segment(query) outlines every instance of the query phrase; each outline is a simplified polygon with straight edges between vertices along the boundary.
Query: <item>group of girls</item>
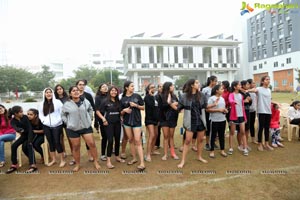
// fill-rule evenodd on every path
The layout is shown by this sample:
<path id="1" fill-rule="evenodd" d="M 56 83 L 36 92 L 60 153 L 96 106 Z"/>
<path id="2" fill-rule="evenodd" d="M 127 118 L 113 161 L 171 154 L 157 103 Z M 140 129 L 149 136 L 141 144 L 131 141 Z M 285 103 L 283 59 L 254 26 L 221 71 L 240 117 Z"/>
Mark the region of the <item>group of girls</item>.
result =
<path id="1" fill-rule="evenodd" d="M 177 168 L 181 168 L 185 165 L 189 145 L 193 139 L 197 139 L 197 146 L 193 146 L 197 154 L 197 160 L 203 163 L 209 162 L 202 157 L 202 142 L 206 134 L 206 144 L 205 149 L 210 151 L 209 158 L 215 158 L 215 149 L 219 148 L 215 143 L 216 137 L 220 141 L 220 155 L 224 157 L 233 154 L 233 138 L 236 131 L 237 135 L 238 148 L 246 157 L 251 149 L 248 144 L 249 131 L 253 142 L 258 144 L 258 151 L 274 149 L 268 144 L 270 123 L 272 114 L 271 101 L 271 92 L 269 88 L 270 78 L 266 76 L 262 77 L 260 87 L 256 88 L 253 80 L 240 81 L 233 81 L 229 90 L 229 81 L 224 81 L 219 85 L 216 76 L 210 76 L 206 87 L 201 90 L 199 80 L 191 79 L 186 82 L 180 100 L 174 93 L 174 85 L 170 82 L 163 83 L 161 91 L 156 92 L 155 84 L 149 84 L 146 88 L 146 94 L 144 99 L 138 94 L 134 92 L 134 84 L 130 81 L 124 82 L 123 93 L 120 98 L 118 87 L 101 84 L 98 89 L 95 99 L 95 104 L 92 96 L 84 90 L 86 81 L 80 80 L 69 89 L 69 96 L 61 85 L 57 85 L 54 91 L 50 88 L 46 88 L 43 93 L 43 100 L 38 110 L 31 108 L 25 116 L 21 107 L 15 106 L 11 109 L 11 113 L 14 117 L 10 118 L 4 106 L 0 105 L 1 124 L 0 147 L 0 165 L 4 166 L 5 162 L 3 155 L 3 141 L 11 141 L 15 139 L 16 131 L 22 134 L 12 145 L 12 164 L 7 173 L 15 171 L 18 167 L 17 156 L 17 147 L 22 144 L 24 153 L 28 156 L 30 165 L 29 172 L 37 171 L 34 149 L 38 152 L 43 160 L 43 152 L 41 148 L 45 134 L 49 143 L 51 160 L 48 166 L 56 164 L 56 152 L 60 159 L 59 167 L 64 167 L 66 163 L 64 153 L 63 130 L 65 128 L 73 158 L 69 165 L 75 165 L 73 171 L 77 172 L 80 168 L 80 136 L 85 140 L 89 161 L 93 162 L 96 169 L 100 168 L 97 158 L 97 151 L 93 135 L 92 122 L 94 114 L 96 123 L 99 123 L 101 135 L 101 160 L 106 162 L 107 168 L 111 169 L 115 168 L 111 158 L 114 151 L 116 162 L 125 163 L 126 155 L 126 144 L 129 140 L 132 159 L 126 163 L 132 165 L 138 162 L 137 169 L 142 170 L 146 168 L 144 161 L 151 162 L 151 156 L 160 154 L 155 148 L 158 137 L 158 132 L 162 129 L 164 139 L 163 144 L 164 150 L 161 160 L 167 161 L 170 149 L 171 159 L 180 160 L 175 151 L 174 138 L 179 112 L 183 109 L 183 127 L 186 131 L 182 149 L 182 158 Z M 148 133 L 147 148 L 144 156 L 142 144 L 142 110 L 145 110 L 145 125 Z M 229 141 L 229 151 L 225 153 L 225 136 L 226 120 L 228 121 L 230 130 Z M 255 138 L 254 127 L 256 112 L 259 120 L 258 143 Z M 283 146 L 278 140 L 279 136 L 271 142 L 273 147 Z M 121 154 L 120 150 L 121 130 L 124 130 Z M 262 143 L 262 131 L 265 135 L 265 144 Z"/>

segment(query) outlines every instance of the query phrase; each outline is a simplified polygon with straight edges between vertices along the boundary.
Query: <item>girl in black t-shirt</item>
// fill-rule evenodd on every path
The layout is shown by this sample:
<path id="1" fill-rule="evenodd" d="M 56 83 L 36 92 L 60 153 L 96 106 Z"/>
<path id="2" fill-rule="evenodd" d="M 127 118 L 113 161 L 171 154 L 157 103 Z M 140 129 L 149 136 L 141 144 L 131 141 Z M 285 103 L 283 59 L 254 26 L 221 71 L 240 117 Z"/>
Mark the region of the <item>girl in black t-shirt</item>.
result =
<path id="1" fill-rule="evenodd" d="M 147 128 L 149 135 L 147 142 L 147 153 L 145 159 L 146 161 L 150 162 L 151 160 L 151 153 L 155 154 L 159 154 L 159 152 L 154 151 L 154 148 L 156 140 L 158 133 L 158 129 L 157 124 L 158 126 L 159 115 L 158 102 L 155 97 L 154 95 L 155 91 L 155 87 L 154 85 L 150 83 L 146 88 L 146 95 L 144 99 L 145 105 L 145 124 Z"/>
<path id="2" fill-rule="evenodd" d="M 32 108 L 27 111 L 27 115 L 32 127 L 33 133 L 33 140 L 32 144 L 34 149 L 40 154 L 42 164 L 44 161 L 44 159 L 43 150 L 41 146 L 44 142 L 44 136 L 43 125 L 40 120 L 38 116 L 39 113 L 37 109 Z"/>
<path id="3" fill-rule="evenodd" d="M 140 95 L 135 93 L 134 92 L 134 84 L 130 81 L 126 81 L 124 84 L 124 91 L 121 100 L 121 109 L 122 107 L 121 115 L 123 116 L 123 120 L 124 128 L 125 132 L 128 137 L 130 145 L 131 152 L 133 157 L 133 160 L 129 161 L 127 165 L 131 165 L 137 162 L 135 148 L 137 148 L 138 153 L 140 160 L 140 164 L 137 168 L 141 170 L 145 170 L 145 166 L 143 158 L 143 150 L 141 140 L 141 133 L 142 123 L 141 114 L 140 110 L 144 110 L 144 103 Z"/>
<path id="4" fill-rule="evenodd" d="M 113 146 L 113 142 L 115 142 L 115 151 L 116 161 L 119 162 L 123 163 L 126 161 L 119 157 L 120 140 L 121 130 L 121 120 L 120 116 L 121 108 L 118 96 L 119 96 L 119 94 L 118 89 L 114 86 L 112 86 L 108 91 L 108 95 L 106 99 L 103 100 L 99 108 L 96 112 L 103 124 L 105 131 L 106 137 L 108 141 L 107 150 L 107 166 L 109 169 L 113 169 L 114 167 L 111 162 L 111 157 Z"/>
<path id="5" fill-rule="evenodd" d="M 176 160 L 180 159 L 179 158 L 176 154 L 174 148 L 174 134 L 176 126 L 177 126 L 178 114 L 177 110 L 178 100 L 174 93 L 173 94 L 174 89 L 174 85 L 170 82 L 165 82 L 163 85 L 163 89 L 161 94 L 159 96 L 158 101 L 160 112 L 160 126 L 162 127 L 164 136 L 164 155 L 161 160 L 167 160 L 167 154 L 169 145 L 170 143 L 170 148 L 171 156 Z"/>

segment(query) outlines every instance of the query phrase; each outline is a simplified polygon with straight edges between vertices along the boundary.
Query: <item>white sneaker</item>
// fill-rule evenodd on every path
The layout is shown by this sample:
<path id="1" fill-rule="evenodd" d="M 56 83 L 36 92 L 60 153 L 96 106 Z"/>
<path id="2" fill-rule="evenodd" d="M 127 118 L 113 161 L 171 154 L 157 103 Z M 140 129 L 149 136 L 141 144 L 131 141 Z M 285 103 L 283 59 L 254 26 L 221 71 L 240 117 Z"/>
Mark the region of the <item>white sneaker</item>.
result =
<path id="1" fill-rule="evenodd" d="M 238 146 L 238 150 L 240 151 L 244 151 L 243 148 L 244 147 Z"/>
<path id="2" fill-rule="evenodd" d="M 247 149 L 249 152 L 253 150 L 252 149 L 249 145 L 247 148 Z"/>
<path id="3" fill-rule="evenodd" d="M 246 149 L 244 149 L 243 154 L 244 156 L 248 156 L 249 155 L 249 151 Z"/>
<path id="4" fill-rule="evenodd" d="M 232 155 L 233 153 L 233 148 L 230 148 L 228 152 L 229 155 Z"/>

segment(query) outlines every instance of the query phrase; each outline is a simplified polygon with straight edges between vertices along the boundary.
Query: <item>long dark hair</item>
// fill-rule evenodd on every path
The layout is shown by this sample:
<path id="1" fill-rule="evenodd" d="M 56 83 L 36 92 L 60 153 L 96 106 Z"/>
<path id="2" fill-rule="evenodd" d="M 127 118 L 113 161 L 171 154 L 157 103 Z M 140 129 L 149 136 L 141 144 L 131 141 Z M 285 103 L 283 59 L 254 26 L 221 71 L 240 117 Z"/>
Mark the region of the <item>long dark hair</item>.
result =
<path id="1" fill-rule="evenodd" d="M 230 91 L 230 85 L 229 81 L 225 80 L 226 81 L 222 81 L 223 88 L 227 90 L 228 91 Z"/>
<path id="2" fill-rule="evenodd" d="M 31 124 L 38 125 L 39 121 L 39 116 L 38 118 L 39 113 L 37 109 L 33 108 L 31 108 L 27 111 L 30 111 L 36 116 L 34 120 L 34 121 L 31 122 Z"/>
<path id="3" fill-rule="evenodd" d="M 60 99 L 59 96 L 59 94 L 57 92 L 57 88 L 60 87 L 63 89 L 63 98 L 68 98 L 68 96 L 66 92 L 64 87 L 60 84 L 57 84 L 54 89 L 54 94 L 56 98 L 56 99 Z"/>
<path id="4" fill-rule="evenodd" d="M 292 107 L 295 107 L 299 102 L 300 104 L 300 101 L 298 100 L 295 101 L 294 100 L 290 106 Z"/>
<path id="5" fill-rule="evenodd" d="M 125 88 L 129 87 L 130 84 L 134 82 L 130 81 L 125 81 L 124 84 L 123 88 L 123 92 L 122 97 L 126 96 L 127 89 Z"/>
<path id="6" fill-rule="evenodd" d="M 184 93 L 186 93 L 186 95 L 187 99 L 191 100 L 193 96 L 192 91 L 193 90 L 192 85 L 194 85 L 196 80 L 194 79 L 189 79 L 184 85 Z M 201 101 L 200 100 L 201 95 L 198 89 L 196 92 L 197 97 L 197 101 Z"/>
<path id="7" fill-rule="evenodd" d="M 221 88 L 222 85 L 218 84 L 216 85 L 212 88 L 211 95 L 211 96 L 216 95 L 217 91 Z"/>
<path id="8" fill-rule="evenodd" d="M 43 110 L 44 116 L 48 116 L 47 115 L 54 112 L 53 95 L 52 98 L 49 102 L 46 98 L 45 95 L 46 91 L 50 90 L 53 94 L 53 92 L 51 88 L 46 88 L 44 92 L 44 97 Z"/>
<path id="9" fill-rule="evenodd" d="M 0 104 L 0 108 L 1 106 L 4 110 L 4 114 L 3 114 L 6 126 L 10 125 L 9 124 L 9 121 L 8 112 L 4 105 Z M 2 125 L 2 117 L 0 117 L 0 128 L 2 128 L 1 123 Z"/>
<path id="10" fill-rule="evenodd" d="M 260 82 L 260 86 L 264 86 L 263 85 L 264 80 L 268 77 L 269 79 L 269 77 L 270 76 L 266 75 L 262 77 Z"/>
<path id="11" fill-rule="evenodd" d="M 150 87 L 151 85 L 155 86 L 153 85 L 155 84 L 149 83 L 145 89 L 145 92 L 147 96 L 149 93 Z"/>
<path id="12" fill-rule="evenodd" d="M 235 91 L 235 87 L 239 84 L 239 81 L 233 81 L 231 84 L 231 89 L 232 91 L 230 92 L 234 92 Z"/>
<path id="13" fill-rule="evenodd" d="M 242 80 L 241 82 L 241 86 L 244 88 L 245 85 L 247 85 L 247 83 L 250 83 L 246 80 Z"/>
<path id="14" fill-rule="evenodd" d="M 72 90 L 74 89 L 72 88 L 77 88 L 78 90 L 80 89 L 76 86 L 71 86 L 69 89 L 69 99 L 72 99 L 72 96 L 70 95 Z"/>
<path id="15" fill-rule="evenodd" d="M 14 106 L 8 110 L 8 118 L 11 118 L 13 114 L 14 116 L 15 114 L 20 112 L 22 109 L 22 107 L 17 105 L 15 106 Z"/>
<path id="16" fill-rule="evenodd" d="M 119 103 L 119 91 L 117 87 L 113 85 L 109 87 L 107 95 L 107 100 L 110 101 L 111 100 L 111 96 L 110 93 L 112 89 L 115 89 L 117 92 L 117 96 L 115 97 L 115 101 L 118 105 Z"/>
<path id="17" fill-rule="evenodd" d="M 161 92 L 162 100 L 166 102 L 167 102 L 168 95 L 170 92 L 171 96 L 172 97 L 176 97 L 177 100 L 177 98 L 173 93 L 173 91 L 171 94 L 170 89 L 170 87 L 174 84 L 171 82 L 165 82 L 163 85 L 162 94 Z"/>
<path id="18" fill-rule="evenodd" d="M 206 86 L 209 86 L 211 83 L 212 82 L 217 79 L 217 77 L 213 75 L 207 78 L 207 82 Z"/>
<path id="19" fill-rule="evenodd" d="M 102 92 L 100 90 L 103 85 L 108 85 L 105 83 L 101 83 L 98 88 L 97 93 L 96 91 L 96 96 L 102 95 Z"/>

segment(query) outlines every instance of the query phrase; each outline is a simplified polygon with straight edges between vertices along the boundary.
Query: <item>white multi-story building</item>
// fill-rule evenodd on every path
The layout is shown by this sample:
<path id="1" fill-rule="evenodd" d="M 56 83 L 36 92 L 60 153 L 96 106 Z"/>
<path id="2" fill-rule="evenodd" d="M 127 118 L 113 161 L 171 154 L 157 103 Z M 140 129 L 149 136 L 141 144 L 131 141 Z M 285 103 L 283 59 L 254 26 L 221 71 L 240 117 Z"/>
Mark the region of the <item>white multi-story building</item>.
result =
<path id="1" fill-rule="evenodd" d="M 220 35 L 206 39 L 200 38 L 197 36 L 185 38 L 181 35 L 170 37 L 162 37 L 162 34 L 157 35 L 150 37 L 144 37 L 144 33 L 127 39 L 124 39 L 122 47 L 122 52 L 124 60 L 125 71 L 125 75 L 139 87 L 150 82 L 155 83 L 164 82 L 164 76 L 172 77 L 180 75 L 186 75 L 198 79 L 201 83 L 205 83 L 207 78 L 212 75 L 216 75 L 220 81 L 225 80 L 233 81 L 236 74 L 240 67 L 240 56 L 239 47 L 240 41 L 234 40 L 232 36 L 227 38 L 223 38 L 223 35 Z"/>

